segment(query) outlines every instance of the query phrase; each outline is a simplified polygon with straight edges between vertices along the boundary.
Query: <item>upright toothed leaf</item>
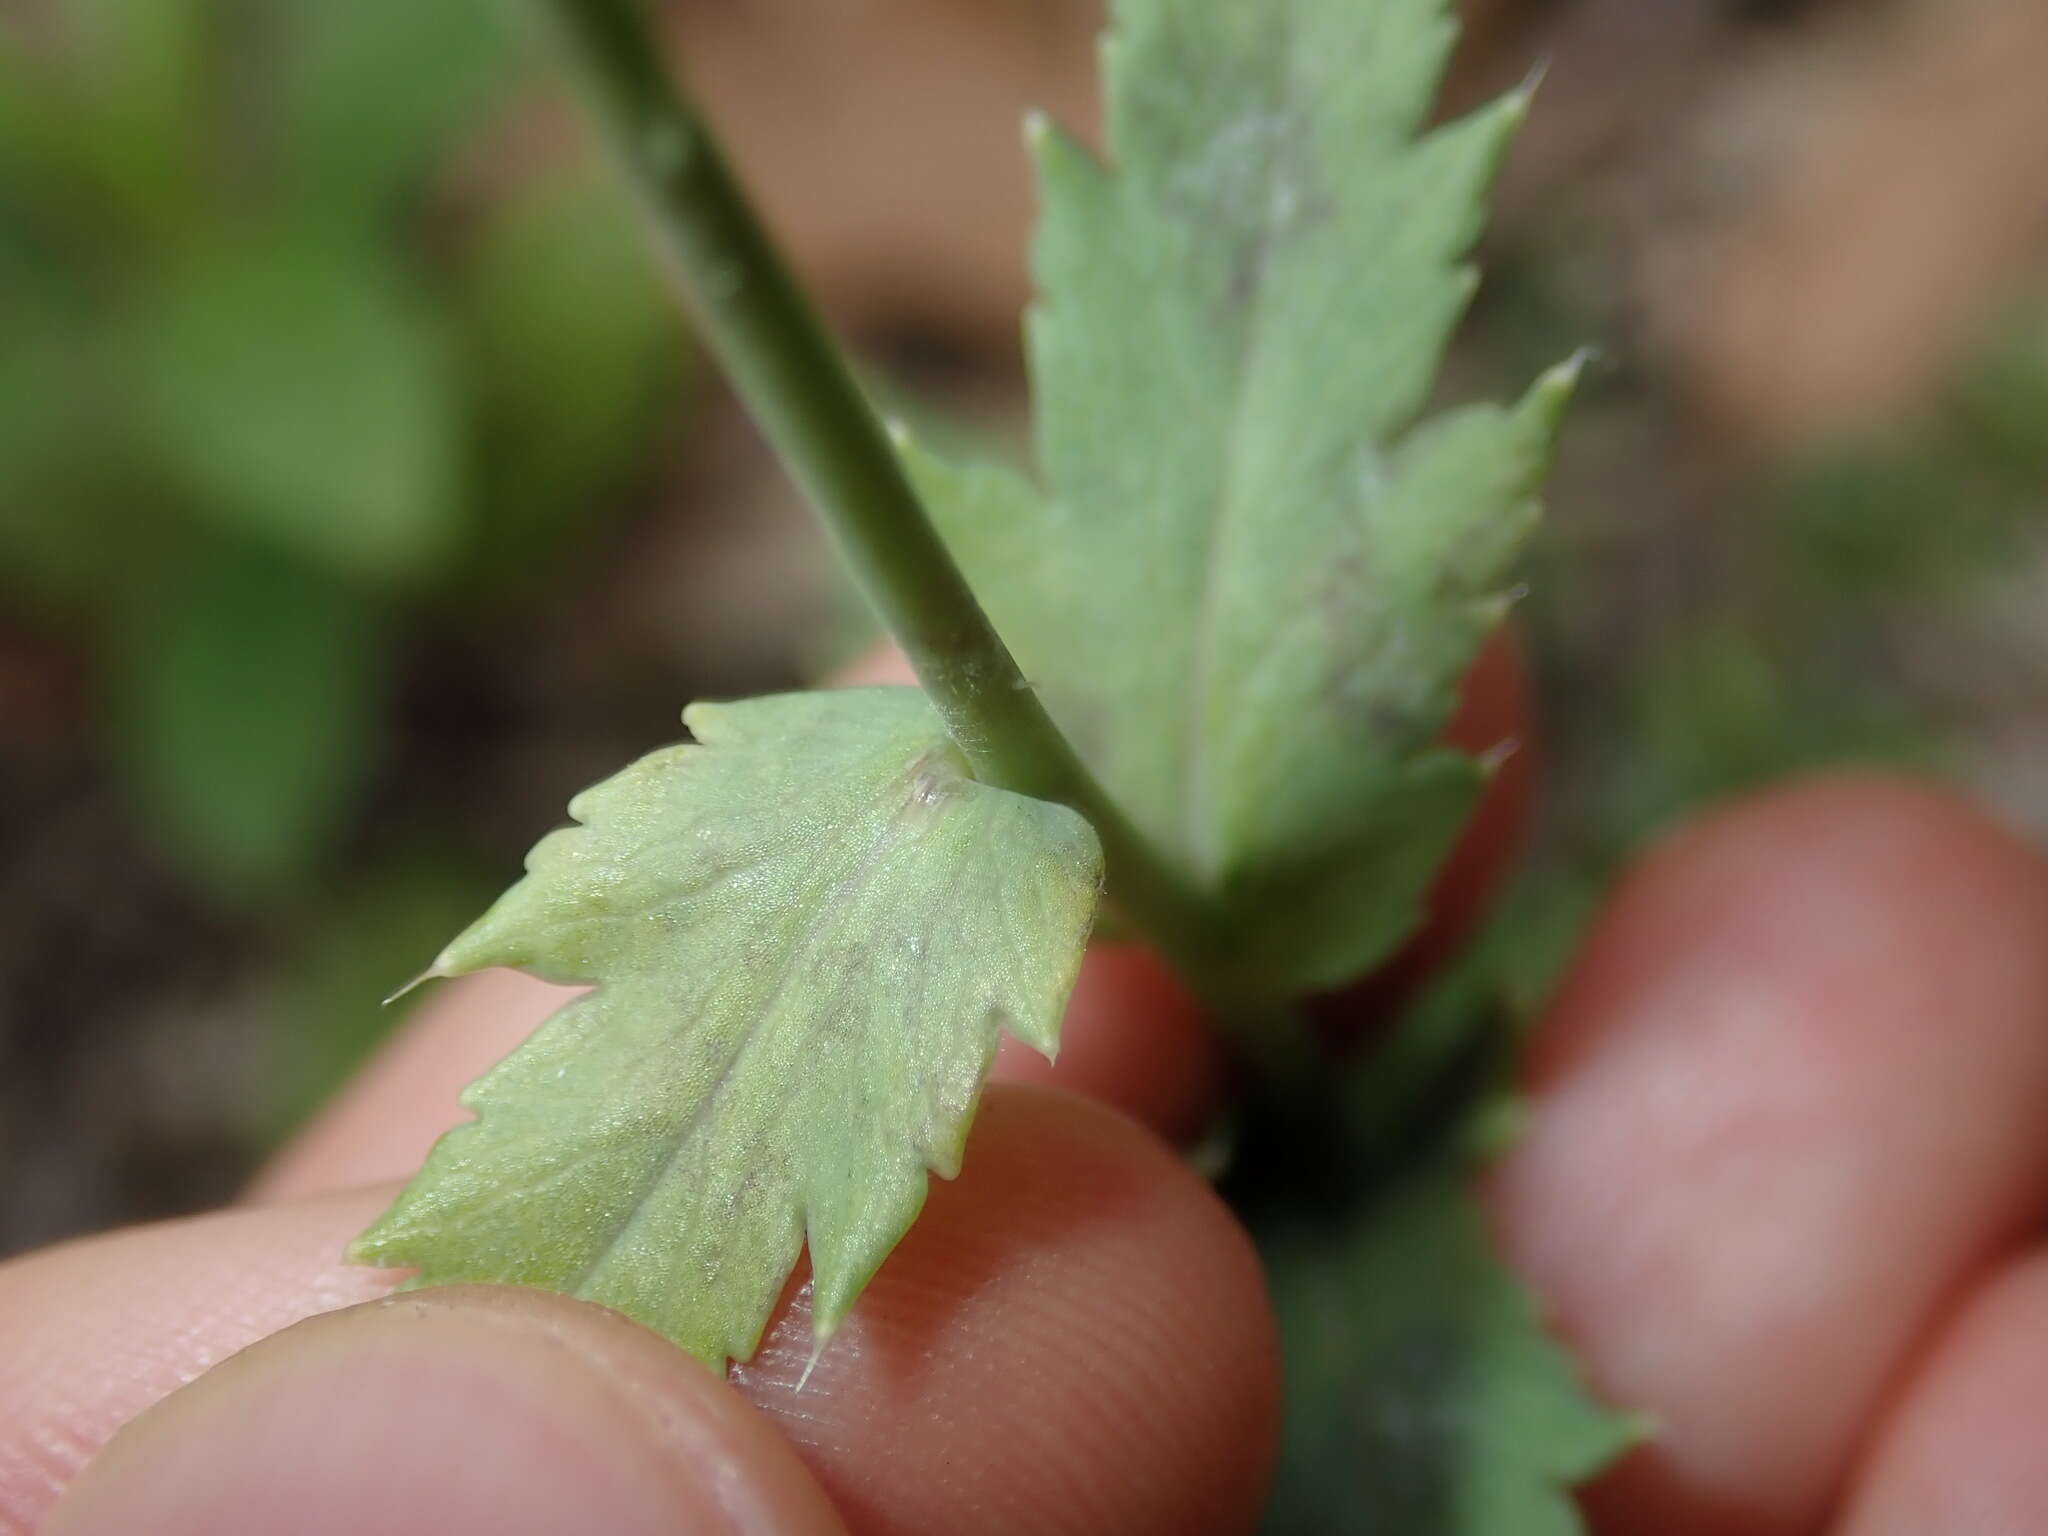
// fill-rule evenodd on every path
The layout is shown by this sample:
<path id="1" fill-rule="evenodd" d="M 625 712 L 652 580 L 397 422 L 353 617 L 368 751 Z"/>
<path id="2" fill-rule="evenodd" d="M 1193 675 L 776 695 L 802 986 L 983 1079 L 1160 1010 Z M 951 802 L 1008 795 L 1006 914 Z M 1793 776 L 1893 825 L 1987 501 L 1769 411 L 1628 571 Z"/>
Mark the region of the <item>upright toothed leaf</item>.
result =
<path id="1" fill-rule="evenodd" d="M 1572 370 L 1548 375 L 1516 409 L 1468 408 L 1415 425 L 1476 279 L 1463 259 L 1481 229 L 1484 199 L 1526 100 L 1520 93 L 1448 126 L 1424 130 L 1455 32 L 1443 0 L 1120 0 L 1106 54 L 1108 166 L 1055 129 L 1033 127 L 1045 211 L 1035 254 L 1042 300 L 1030 327 L 1042 489 L 986 466 L 958 472 L 910 450 L 911 466 L 983 601 L 1062 724 L 1145 831 L 1231 909 L 1241 980 L 1277 992 L 1345 980 L 1384 953 L 1411 924 L 1421 892 L 1481 787 L 1482 768 L 1436 746 L 1461 674 L 1505 609 L 1506 568 L 1528 529 Z"/>
<path id="2" fill-rule="evenodd" d="M 511 965 L 553 981 L 597 983 L 464 1096 L 479 1119 L 444 1136 L 421 1175 L 352 1250 L 358 1262 L 418 1268 L 418 1283 L 492 1281 L 534 1285 L 598 1301 L 650 1325 L 714 1366 L 749 1355 L 806 1238 L 811 1252 L 817 1334 L 827 1337 L 921 1208 L 930 1171 L 952 1176 L 1001 1029 L 1050 1054 L 1093 915 L 1102 866 L 1096 835 L 1074 812 L 976 783 L 921 693 L 891 687 L 693 707 L 684 718 L 700 744 L 658 751 L 571 803 L 577 826 L 549 835 L 529 855 L 527 876 L 437 960 L 436 976 Z"/>

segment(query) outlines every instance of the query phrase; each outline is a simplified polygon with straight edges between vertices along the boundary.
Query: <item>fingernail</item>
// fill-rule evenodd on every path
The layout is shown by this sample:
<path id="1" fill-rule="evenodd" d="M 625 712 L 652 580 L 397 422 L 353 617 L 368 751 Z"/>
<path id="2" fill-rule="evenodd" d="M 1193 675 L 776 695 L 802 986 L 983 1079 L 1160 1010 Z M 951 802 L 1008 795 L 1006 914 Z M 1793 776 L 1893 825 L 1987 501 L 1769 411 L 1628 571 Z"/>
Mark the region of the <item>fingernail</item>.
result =
<path id="1" fill-rule="evenodd" d="M 523 1533 L 832 1532 L 843 1528 L 792 1452 L 721 1380 L 655 1336 L 602 1310 L 528 1291 L 471 1288 L 405 1295 L 312 1320 L 245 1351 L 148 1411 L 122 1431 L 58 1504 L 44 1535 L 293 1536 L 519 1535 Z"/>

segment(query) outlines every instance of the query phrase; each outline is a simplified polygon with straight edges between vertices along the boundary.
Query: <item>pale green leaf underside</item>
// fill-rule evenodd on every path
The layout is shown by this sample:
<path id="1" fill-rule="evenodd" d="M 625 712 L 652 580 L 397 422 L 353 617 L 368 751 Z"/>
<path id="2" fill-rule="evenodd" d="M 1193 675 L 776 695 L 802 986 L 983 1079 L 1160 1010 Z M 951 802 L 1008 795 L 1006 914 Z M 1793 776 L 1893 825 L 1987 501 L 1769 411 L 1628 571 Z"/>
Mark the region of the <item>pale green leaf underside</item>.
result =
<path id="1" fill-rule="evenodd" d="M 356 1261 L 419 1269 L 418 1283 L 489 1281 L 537 1286 L 598 1301 L 657 1329 L 714 1366 L 749 1355 L 806 1238 L 812 1255 L 816 1330 L 827 1337 L 918 1212 L 930 1171 L 952 1176 L 1001 1029 L 1051 1055 L 1096 903 L 1102 864 L 1095 834 L 1074 812 L 975 783 L 919 692 L 885 687 L 693 707 L 684 718 L 700 744 L 654 753 L 571 804 L 577 826 L 549 835 L 529 855 L 527 876 L 438 959 L 436 976 L 511 965 L 553 981 L 599 983 L 463 1096 L 478 1120 L 444 1136 L 422 1174 L 351 1251 Z"/>
<path id="2" fill-rule="evenodd" d="M 1476 281 L 1464 257 L 1480 230 L 1488 189 L 1526 101 L 1518 94 L 1451 125 L 1423 131 L 1455 33 L 1442 0 L 1121 0 L 1106 54 L 1110 167 L 1055 130 L 1034 131 L 1044 210 L 1035 256 L 1042 298 L 1030 328 L 1041 488 L 989 465 L 957 470 L 909 448 L 912 470 L 982 599 L 1062 725 L 1145 832 L 1233 912 L 1239 968 L 1253 984 L 1283 990 L 1345 980 L 1386 951 L 1411 924 L 1421 891 L 1478 793 L 1481 768 L 1435 746 L 1475 647 L 1505 612 L 1507 568 L 1529 529 L 1572 370 L 1548 375 L 1517 409 L 1467 408 L 1415 425 Z"/>
<path id="3" fill-rule="evenodd" d="M 1568 1492 L 1642 1438 L 1640 1422 L 1603 1410 L 1587 1394 L 1567 1354 L 1545 1334 L 1530 1295 L 1507 1273 L 1493 1250 L 1457 1159 L 1430 1164 L 1341 1226 L 1296 1231 L 1264 1243 L 1287 1366 L 1286 1436 L 1276 1498 L 1265 1527 L 1271 1536 L 1317 1536 L 1368 1530 L 1383 1536 L 1573 1536 L 1584 1529 Z"/>

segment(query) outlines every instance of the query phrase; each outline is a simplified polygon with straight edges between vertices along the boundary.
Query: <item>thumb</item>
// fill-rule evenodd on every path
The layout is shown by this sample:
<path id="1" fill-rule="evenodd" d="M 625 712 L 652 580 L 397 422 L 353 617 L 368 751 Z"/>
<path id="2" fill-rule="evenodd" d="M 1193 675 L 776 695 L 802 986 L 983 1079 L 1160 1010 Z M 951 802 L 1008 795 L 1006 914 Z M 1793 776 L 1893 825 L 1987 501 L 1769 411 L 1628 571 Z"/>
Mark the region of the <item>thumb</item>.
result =
<path id="1" fill-rule="evenodd" d="M 596 1308 L 527 1290 L 466 1288 L 404 1295 L 317 1317 L 247 1349 L 143 1414 L 119 1434 L 54 1509 L 45 1536 L 149 1531 L 158 1536 L 280 1532 L 518 1536 L 522 1533 L 841 1532 L 844 1526 L 787 1445 L 712 1373 L 639 1326 Z"/>

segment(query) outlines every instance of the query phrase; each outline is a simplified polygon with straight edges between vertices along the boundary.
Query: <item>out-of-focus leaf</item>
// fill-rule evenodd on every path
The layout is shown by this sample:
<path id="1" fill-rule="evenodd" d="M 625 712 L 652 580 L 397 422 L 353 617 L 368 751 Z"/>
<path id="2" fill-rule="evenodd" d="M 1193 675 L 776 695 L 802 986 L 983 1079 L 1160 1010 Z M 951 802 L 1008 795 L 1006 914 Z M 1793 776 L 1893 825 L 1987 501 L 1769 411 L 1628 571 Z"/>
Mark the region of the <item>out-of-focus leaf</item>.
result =
<path id="1" fill-rule="evenodd" d="M 489 519 L 465 568 L 465 580 L 515 579 L 554 546 L 566 526 L 596 513 L 603 498 L 646 454 L 655 420 L 686 370 L 688 353 L 675 308 L 646 257 L 630 204 L 614 178 L 582 166 L 523 188 L 484 228 L 462 278 L 460 336 L 477 415 L 483 506 Z"/>
<path id="2" fill-rule="evenodd" d="M 2037 302 L 2001 329 L 1994 344 L 1959 383 L 1955 411 L 1967 460 L 1995 466 L 2033 498 L 2038 498 L 2043 477 L 2048 474 L 2048 308 Z"/>
<path id="3" fill-rule="evenodd" d="M 901 688 L 795 695 L 690 709 L 685 720 L 702 744 L 659 751 L 571 803 L 578 826 L 549 836 L 528 857 L 528 875 L 435 962 L 435 976 L 513 965 L 552 981 L 598 983 L 463 1096 L 478 1120 L 449 1133 L 396 1204 L 351 1250 L 358 1262 L 418 1268 L 420 1284 L 487 1281 L 538 1286 L 600 1302 L 657 1329 L 715 1368 L 749 1355 L 805 1242 L 812 1260 L 814 1329 L 825 1340 L 923 1206 L 928 1170 L 953 1175 L 1002 1029 L 1051 1054 L 1096 903 L 1102 856 L 1094 832 L 1075 812 L 976 783 L 922 694 Z"/>
<path id="4" fill-rule="evenodd" d="M 1287 1228 L 1262 1238 L 1286 1362 L 1287 1400 L 1281 1469 L 1266 1528 L 1276 1536 L 1350 1536 L 1572 1536 L 1583 1529 L 1568 1493 L 1640 1438 L 1640 1426 L 1599 1408 L 1586 1394 L 1566 1354 L 1544 1334 L 1533 1300 L 1493 1254 L 1460 1157 L 1441 1156 L 1342 1218 Z"/>
<path id="5" fill-rule="evenodd" d="M 69 0 L 58 19 L 63 46 L 56 61 L 63 83 L 54 98 L 63 110 L 64 130 L 45 142 L 61 156 L 89 210 L 110 217 L 123 234 L 159 236 L 193 227 L 207 206 L 204 189 L 213 172 L 212 141 L 218 95 L 212 75 L 213 44 L 225 19 L 215 0 Z"/>
<path id="6" fill-rule="evenodd" d="M 39 201 L 55 168 L 52 164 L 68 135 L 57 92 L 45 69 L 9 33 L 6 17 L 0 13 L 0 241 L 19 236 L 30 201 Z"/>
<path id="7" fill-rule="evenodd" d="M 1940 735 L 1902 697 L 1873 680 L 1862 656 L 1832 667 L 1827 647 L 1840 641 L 1823 623 L 1774 641 L 1749 628 L 1713 623 L 1690 631 L 1644 661 L 1632 698 L 1616 701 L 1633 709 L 1633 732 L 1613 753 L 1598 801 L 1609 853 L 1616 857 L 1689 811 L 1828 764 L 1862 761 L 1926 770 L 1939 763 Z M 1842 623 L 1847 605 L 1838 605 L 1832 617 Z"/>
<path id="8" fill-rule="evenodd" d="M 1813 466 L 1795 478 L 1784 495 L 1771 577 L 1810 611 L 1848 610 L 1852 605 L 1934 590 L 1963 573 L 1982 568 L 1987 556 L 2000 547 L 2004 521 L 2000 499 L 1985 481 L 1986 457 L 1981 452 L 1959 457 L 1946 442 L 1889 443 L 1883 451 L 1844 455 Z"/>
<path id="9" fill-rule="evenodd" d="M 436 158 L 509 77 L 513 53 L 506 6 L 494 0 L 270 0 L 264 10 L 275 62 L 273 135 L 267 147 L 286 196 L 303 212 L 351 217 L 371 212 L 434 168 Z"/>
<path id="10" fill-rule="evenodd" d="M 305 874 L 350 809 L 376 746 L 380 665 L 375 602 L 328 575 L 247 546 L 216 541 L 166 569 L 152 600 L 140 604 L 111 658 L 116 749 L 149 822 L 172 853 L 227 898 L 253 898 Z"/>
<path id="11" fill-rule="evenodd" d="M 112 551 L 126 524 L 93 482 L 97 468 L 88 454 L 94 442 L 83 407 L 87 402 L 56 350 L 22 347 L 0 357 L 0 593 L 76 604 L 94 599 L 103 578 L 123 586 Z M 139 554 L 132 541 L 122 541 L 126 560 Z"/>
<path id="12" fill-rule="evenodd" d="M 1529 529 L 1573 370 L 1553 372 L 1514 409 L 1472 408 L 1417 422 L 1475 282 L 1465 257 L 1481 229 L 1487 193 L 1527 101 L 1519 94 L 1439 128 L 1427 124 L 1456 30 L 1445 0 L 1279 0 L 1263 5 L 1121 0 L 1107 49 L 1109 165 L 1053 129 L 1035 136 L 1044 214 L 1034 256 L 1042 298 L 1030 329 L 1040 487 L 989 465 L 960 473 L 913 453 L 913 470 L 972 581 L 1058 720 L 1145 832 L 1230 913 L 1231 949 L 1212 958 L 1230 985 L 1269 996 L 1341 983 L 1384 955 L 1416 922 L 1422 893 L 1480 791 L 1482 769 L 1439 743 L 1461 674 L 1507 608 L 1508 569 Z"/>
<path id="13" fill-rule="evenodd" d="M 71 606 L 119 603 L 152 563 L 163 528 L 144 486 L 135 481 L 127 414 L 88 308 L 40 267 L 39 253 L 11 243 L 0 227 L 0 593 Z"/>
<path id="14" fill-rule="evenodd" d="M 388 583 L 419 577 L 448 554 L 461 517 L 463 425 L 449 351 L 440 325 L 388 258 L 377 250 L 273 226 L 220 232 L 159 272 L 132 319 L 132 363 L 142 403 L 142 427 L 165 474 L 181 488 L 195 511 L 243 537 L 252 536 L 357 580 Z"/>

